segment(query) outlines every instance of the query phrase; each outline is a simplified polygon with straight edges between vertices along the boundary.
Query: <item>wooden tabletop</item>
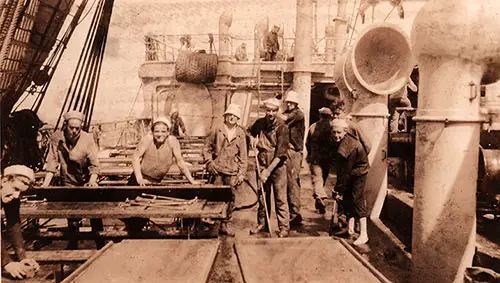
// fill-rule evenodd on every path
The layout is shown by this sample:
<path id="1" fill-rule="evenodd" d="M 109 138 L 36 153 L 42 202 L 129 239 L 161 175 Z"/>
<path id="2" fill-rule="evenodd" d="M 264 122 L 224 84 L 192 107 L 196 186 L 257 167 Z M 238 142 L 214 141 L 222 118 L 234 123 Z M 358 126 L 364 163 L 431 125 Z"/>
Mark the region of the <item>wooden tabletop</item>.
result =
<path id="1" fill-rule="evenodd" d="M 185 206 L 185 210 L 181 210 L 170 207 L 146 207 L 140 206 L 120 207 L 118 202 L 51 202 L 31 204 L 21 204 L 20 214 L 24 218 L 126 218 L 133 217 L 156 218 L 208 218 L 221 219 L 226 218 L 227 203 L 221 202 L 210 202 L 206 200 L 198 200 L 192 204 Z"/>

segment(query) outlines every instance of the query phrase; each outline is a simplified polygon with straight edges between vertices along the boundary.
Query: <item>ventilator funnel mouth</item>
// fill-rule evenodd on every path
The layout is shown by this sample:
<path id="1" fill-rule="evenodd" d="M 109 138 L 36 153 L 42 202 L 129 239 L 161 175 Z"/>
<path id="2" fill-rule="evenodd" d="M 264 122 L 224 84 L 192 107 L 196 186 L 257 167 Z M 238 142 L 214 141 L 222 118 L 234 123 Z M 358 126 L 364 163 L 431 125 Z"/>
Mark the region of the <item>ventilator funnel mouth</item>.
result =
<path id="1" fill-rule="evenodd" d="M 409 40 L 403 31 L 396 26 L 384 23 L 374 25 L 365 30 L 360 36 L 354 46 L 352 51 L 350 60 L 354 74 L 361 85 L 368 90 L 376 94 L 383 95 L 388 95 L 397 91 L 406 86 L 407 80 L 412 71 L 411 60 L 411 49 Z"/>

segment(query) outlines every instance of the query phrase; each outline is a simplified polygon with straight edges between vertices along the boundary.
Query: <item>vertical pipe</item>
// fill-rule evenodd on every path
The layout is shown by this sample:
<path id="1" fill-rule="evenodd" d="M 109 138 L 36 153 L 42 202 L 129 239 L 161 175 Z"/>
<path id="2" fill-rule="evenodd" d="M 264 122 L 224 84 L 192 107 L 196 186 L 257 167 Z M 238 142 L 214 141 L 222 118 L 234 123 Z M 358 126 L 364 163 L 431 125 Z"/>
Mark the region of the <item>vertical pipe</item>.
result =
<path id="1" fill-rule="evenodd" d="M 441 60 L 428 56 L 421 56 L 419 62 L 420 80 L 419 107 L 413 120 L 417 122 L 416 151 L 412 250 L 413 266 L 413 282 L 461 282 L 466 267 L 471 265 L 474 253 L 476 228 L 475 213 L 476 204 L 475 193 L 477 170 L 480 124 L 479 117 L 479 98 L 470 101 L 471 89 L 468 83 L 472 81 L 479 85 L 482 73 L 480 66 L 459 59 L 451 60 Z M 461 122 L 453 122 L 454 116 Z M 452 84 L 446 82 L 457 82 Z"/>
<path id="2" fill-rule="evenodd" d="M 304 113 L 306 126 L 309 125 L 311 90 L 312 46 L 313 22 L 313 0 L 297 0 L 296 32 L 294 60 L 293 90 L 300 94 L 300 106 Z"/>
<path id="3" fill-rule="evenodd" d="M 232 75 L 231 44 L 231 38 L 229 33 L 229 29 L 232 23 L 232 12 L 224 11 L 220 17 L 219 22 L 219 53 L 217 71 L 217 84 L 230 84 Z"/>
<path id="4" fill-rule="evenodd" d="M 414 21 L 412 33 L 413 58 L 417 59 L 419 67 L 419 91 L 417 116 L 412 119 L 416 122 L 416 147 L 412 252 L 413 269 L 412 274 L 412 282 L 463 282 L 466 267 L 471 266 L 475 248 L 476 226 L 476 197 L 480 127 L 483 119 L 479 111 L 480 84 L 495 83 L 500 77 L 500 24 L 498 17 L 500 2 L 496 0 L 463 0 L 457 1 L 436 0 L 428 2 L 422 7 Z"/>
<path id="5" fill-rule="evenodd" d="M 346 42 L 346 27 L 347 23 L 346 14 L 347 4 L 347 0 L 338 0 L 337 15 L 335 19 L 334 44 L 334 57 L 332 61 L 336 61 L 337 57 L 341 54 Z"/>

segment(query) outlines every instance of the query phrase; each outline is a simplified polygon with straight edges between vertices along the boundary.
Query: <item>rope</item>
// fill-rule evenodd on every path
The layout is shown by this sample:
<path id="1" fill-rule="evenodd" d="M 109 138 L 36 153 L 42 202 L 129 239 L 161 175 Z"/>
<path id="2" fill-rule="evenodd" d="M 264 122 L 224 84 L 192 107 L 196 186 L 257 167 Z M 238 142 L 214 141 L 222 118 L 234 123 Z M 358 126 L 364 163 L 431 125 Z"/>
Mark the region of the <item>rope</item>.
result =
<path id="1" fill-rule="evenodd" d="M 2 47 L 0 51 L 0 67 L 3 67 L 7 55 L 11 47 L 11 42 L 14 36 L 16 28 L 21 19 L 21 13 L 23 9 L 23 5 L 24 1 L 20 0 L 18 0 L 15 9 L 14 13 L 4 40 L 2 43 Z"/>
<path id="2" fill-rule="evenodd" d="M 44 85 L 41 90 L 40 93 L 33 104 L 31 108 L 34 112 L 38 112 L 45 96 L 48 88 L 52 79 L 54 73 L 60 61 L 70 39 L 76 27 L 79 23 L 78 21 L 83 13 L 84 10 L 89 0 L 83 0 L 69 25 L 61 39 L 55 50 L 52 54 L 46 66 L 49 77 L 48 81 Z"/>
<path id="3" fill-rule="evenodd" d="M 81 53 L 62 108 L 56 124 L 57 128 L 65 111 L 76 110 L 83 112 L 85 116 L 83 129 L 87 131 L 90 126 L 97 94 L 97 91 L 107 38 L 114 0 L 100 0 L 97 5 L 86 39 L 84 46 Z"/>
<path id="4" fill-rule="evenodd" d="M 393 6 L 392 8 L 385 18 L 384 21 L 385 22 L 391 14 L 396 7 L 397 6 Z"/>
<path id="5" fill-rule="evenodd" d="M 357 13 L 355 18 L 354 25 L 352 25 L 352 31 L 348 41 L 346 45 L 345 46 L 351 45 L 350 44 L 355 31 L 357 23 L 358 18 L 360 13 L 359 12 L 359 6 L 358 8 L 358 13 Z M 354 8 L 355 10 L 357 0 L 355 0 L 353 8 L 353 15 L 354 13 Z M 360 4 L 361 6 L 361 1 Z"/>

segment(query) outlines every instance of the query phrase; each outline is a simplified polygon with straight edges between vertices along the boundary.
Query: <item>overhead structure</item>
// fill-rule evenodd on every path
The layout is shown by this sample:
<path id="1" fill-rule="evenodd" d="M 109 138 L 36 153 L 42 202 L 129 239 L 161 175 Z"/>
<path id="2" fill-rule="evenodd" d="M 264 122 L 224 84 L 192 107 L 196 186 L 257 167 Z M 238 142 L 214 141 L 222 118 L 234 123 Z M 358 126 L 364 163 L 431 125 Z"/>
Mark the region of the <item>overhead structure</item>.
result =
<path id="1" fill-rule="evenodd" d="M 74 28 L 78 22 L 88 0 L 83 0 L 73 16 L 72 21 L 63 38 L 58 38 L 59 32 L 71 10 L 74 0 L 50 0 L 29 1 L 19 0 L 8 0 L 2 2 L 0 14 L 0 39 L 2 43 L 0 51 L 0 90 L 1 120 L 6 121 L 13 108 L 25 91 L 37 95 L 44 91 L 42 86 L 47 86 L 56 67 L 57 63 Z"/>

